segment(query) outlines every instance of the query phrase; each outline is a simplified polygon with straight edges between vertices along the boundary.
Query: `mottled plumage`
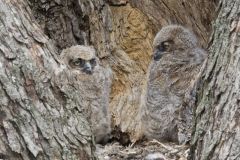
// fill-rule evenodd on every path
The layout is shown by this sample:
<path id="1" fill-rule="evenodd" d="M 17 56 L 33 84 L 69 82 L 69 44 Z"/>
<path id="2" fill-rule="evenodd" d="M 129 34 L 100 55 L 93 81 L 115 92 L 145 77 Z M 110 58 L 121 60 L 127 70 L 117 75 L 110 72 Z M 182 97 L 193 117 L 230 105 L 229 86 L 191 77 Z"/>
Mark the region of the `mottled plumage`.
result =
<path id="1" fill-rule="evenodd" d="M 171 25 L 162 28 L 155 37 L 153 44 L 153 59 L 149 67 L 148 72 L 147 88 L 143 108 L 143 116 L 142 118 L 144 134 L 149 139 L 155 139 L 165 141 L 170 141 L 184 143 L 189 139 L 192 120 L 192 106 L 194 99 L 196 80 L 197 75 L 200 71 L 201 66 L 206 56 L 205 51 L 200 48 L 195 35 L 185 28 L 177 25 Z"/>
<path id="2" fill-rule="evenodd" d="M 94 47 L 77 45 L 78 46 L 73 46 L 62 51 L 61 56 L 62 61 L 68 66 L 71 76 L 68 76 L 76 79 L 78 86 L 74 86 L 78 93 L 79 93 L 78 98 L 80 102 L 81 106 L 78 106 L 86 115 L 90 120 L 92 126 L 92 130 L 95 137 L 96 143 L 104 143 L 108 140 L 111 130 L 111 123 L 109 109 L 109 97 L 111 81 L 111 70 L 104 68 L 98 64 L 99 62 L 95 55 L 95 51 Z"/>

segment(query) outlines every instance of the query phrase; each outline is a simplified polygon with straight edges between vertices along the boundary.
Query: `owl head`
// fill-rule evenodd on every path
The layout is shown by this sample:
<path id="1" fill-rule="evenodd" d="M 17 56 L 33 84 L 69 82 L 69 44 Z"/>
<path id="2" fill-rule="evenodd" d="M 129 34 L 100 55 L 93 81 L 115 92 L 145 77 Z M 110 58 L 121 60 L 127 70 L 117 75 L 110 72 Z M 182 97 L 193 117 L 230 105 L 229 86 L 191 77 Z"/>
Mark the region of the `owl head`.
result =
<path id="1" fill-rule="evenodd" d="M 196 48 L 198 44 L 196 36 L 191 32 L 187 29 L 181 26 L 177 25 L 170 25 L 162 28 L 157 34 L 153 42 L 153 52 L 154 50 L 153 57 L 155 61 L 157 61 L 165 54 L 170 54 L 175 52 L 180 53 L 185 53 L 185 51 L 191 49 Z"/>
<path id="2" fill-rule="evenodd" d="M 92 74 L 94 71 L 94 69 L 97 65 L 97 60 L 96 53 L 95 49 L 91 46 L 76 45 L 69 48 L 63 50 L 61 54 L 61 58 L 64 62 L 66 64 L 72 69 L 80 70 L 85 73 L 88 74 Z"/>

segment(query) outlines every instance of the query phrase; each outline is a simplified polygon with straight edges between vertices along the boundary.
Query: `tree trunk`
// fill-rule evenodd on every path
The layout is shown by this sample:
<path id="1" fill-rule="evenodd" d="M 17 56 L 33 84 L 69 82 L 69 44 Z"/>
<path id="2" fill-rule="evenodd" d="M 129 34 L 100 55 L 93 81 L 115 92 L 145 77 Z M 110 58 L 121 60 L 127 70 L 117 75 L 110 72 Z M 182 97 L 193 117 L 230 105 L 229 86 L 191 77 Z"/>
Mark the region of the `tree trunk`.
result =
<path id="1" fill-rule="evenodd" d="M 193 134 L 191 149 L 192 159 L 201 160 L 215 159 L 220 160 L 235 160 L 240 159 L 240 124 L 239 126 L 240 118 L 240 83 L 239 85 L 240 77 L 240 62 L 239 64 L 240 56 L 240 45 L 239 47 L 240 39 L 240 1 L 227 1 L 221 0 L 219 4 L 219 13 L 214 25 L 214 29 L 210 45 L 209 53 L 209 57 L 203 74 L 201 80 L 202 82 L 201 89 L 198 95 L 198 105 L 196 109 L 196 115 L 195 126 Z"/>
<path id="2" fill-rule="evenodd" d="M 112 68 L 114 75 L 112 86 L 110 109 L 112 113 L 112 118 L 113 126 L 117 132 L 124 132 L 130 136 L 130 140 L 135 141 L 140 137 L 141 124 L 139 124 L 139 110 L 142 92 L 144 91 L 146 79 L 146 71 L 151 59 L 152 51 L 152 42 L 156 33 L 163 25 L 170 24 L 181 24 L 193 29 L 200 39 L 202 45 L 206 46 L 209 33 L 211 32 L 211 21 L 214 17 L 215 1 L 201 0 L 187 1 L 183 0 L 175 1 L 161 0 L 163 1 L 151 0 L 70 0 L 66 1 L 56 0 L 46 0 L 42 1 L 34 0 L 29 0 L 35 17 L 42 28 L 49 37 L 55 41 L 59 51 L 64 48 L 77 44 L 89 44 L 94 45 L 98 52 L 98 56 L 104 65 L 108 65 Z"/>
<path id="3" fill-rule="evenodd" d="M 77 91 L 72 93 L 71 89 L 62 90 L 62 84 L 56 81 L 61 68 L 58 59 L 55 55 L 57 54 L 53 44 L 41 30 L 35 21 L 30 8 L 24 0 L 1 0 L 0 5 L 0 92 L 1 97 L 0 104 L 0 159 L 67 159 L 79 159 L 83 160 L 94 159 L 93 151 L 94 147 L 92 141 L 91 130 L 85 116 L 76 106 L 80 106 L 78 98 L 75 94 L 79 94 Z M 61 77 L 70 84 L 78 83 L 69 77 Z"/>

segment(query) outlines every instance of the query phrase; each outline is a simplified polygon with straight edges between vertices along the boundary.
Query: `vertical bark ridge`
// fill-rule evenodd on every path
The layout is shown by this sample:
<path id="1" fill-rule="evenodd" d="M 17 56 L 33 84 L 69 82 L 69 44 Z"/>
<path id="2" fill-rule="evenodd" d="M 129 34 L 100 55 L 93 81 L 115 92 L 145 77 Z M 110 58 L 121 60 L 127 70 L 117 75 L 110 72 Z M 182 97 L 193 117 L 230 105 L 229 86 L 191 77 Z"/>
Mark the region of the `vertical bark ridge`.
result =
<path id="1" fill-rule="evenodd" d="M 240 127 L 239 125 L 240 109 L 239 101 L 240 97 L 239 91 L 240 87 L 239 80 L 240 82 L 240 72 L 239 70 L 240 66 L 239 62 L 240 58 L 239 36 L 240 28 L 240 3 L 237 1 L 220 1 L 220 5 L 221 7 L 214 25 L 214 33 L 212 39 L 212 43 L 209 50 L 210 52 L 206 68 L 202 78 L 203 83 L 196 112 L 195 129 L 193 133 L 192 145 L 193 159 L 205 160 L 210 159 L 217 159 L 221 160 L 230 159 L 239 159 L 240 145 Z"/>

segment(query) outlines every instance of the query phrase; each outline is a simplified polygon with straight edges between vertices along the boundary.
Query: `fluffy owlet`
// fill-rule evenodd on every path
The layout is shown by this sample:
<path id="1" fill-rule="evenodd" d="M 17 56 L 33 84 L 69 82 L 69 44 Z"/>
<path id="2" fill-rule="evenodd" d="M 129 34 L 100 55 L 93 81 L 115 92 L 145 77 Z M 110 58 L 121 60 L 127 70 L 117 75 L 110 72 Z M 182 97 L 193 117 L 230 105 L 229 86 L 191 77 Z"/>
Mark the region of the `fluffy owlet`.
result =
<path id="1" fill-rule="evenodd" d="M 162 28 L 157 34 L 153 43 L 153 59 L 149 67 L 148 72 L 147 88 L 143 108 L 143 115 L 142 120 L 143 124 L 144 134 L 148 139 L 155 139 L 163 141 L 170 141 L 182 144 L 188 140 L 192 124 L 192 111 L 194 102 L 195 87 L 197 80 L 196 80 L 202 64 L 206 56 L 205 51 L 199 47 L 198 42 L 194 34 L 182 26 L 174 25 L 170 25 Z"/>
<path id="2" fill-rule="evenodd" d="M 88 46 L 77 45 L 63 50 L 60 56 L 63 62 L 70 68 L 70 73 L 68 73 L 72 75 L 67 77 L 73 77 L 77 81 L 78 86 L 73 86 L 77 91 L 75 96 L 78 96 L 80 106 L 78 106 L 79 110 L 82 110 L 87 116 L 90 120 L 92 126 L 92 130 L 95 137 L 96 143 L 106 143 L 109 137 L 111 130 L 111 123 L 109 109 L 109 97 L 111 81 L 111 70 L 103 67 L 99 65 L 99 61 L 95 54 L 95 50 L 92 46 Z"/>

